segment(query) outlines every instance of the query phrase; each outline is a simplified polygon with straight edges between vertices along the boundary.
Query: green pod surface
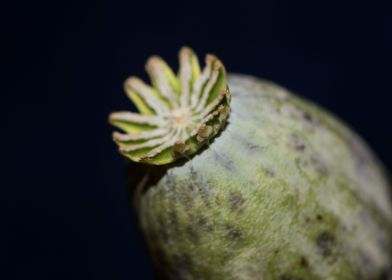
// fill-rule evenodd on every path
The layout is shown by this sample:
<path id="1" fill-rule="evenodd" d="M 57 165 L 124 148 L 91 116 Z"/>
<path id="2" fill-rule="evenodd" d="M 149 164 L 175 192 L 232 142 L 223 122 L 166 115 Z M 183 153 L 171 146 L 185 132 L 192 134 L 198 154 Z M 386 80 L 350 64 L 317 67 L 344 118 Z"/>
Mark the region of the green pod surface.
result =
<path id="1" fill-rule="evenodd" d="M 141 228 L 144 234 L 157 271 L 157 277 L 161 279 L 261 279 L 265 280 L 348 279 L 387 279 L 391 260 L 392 207 L 389 198 L 389 186 L 382 166 L 362 140 L 338 119 L 315 105 L 292 94 L 280 86 L 250 76 L 230 74 L 228 82 L 232 95 L 230 115 L 225 128 L 214 138 L 208 146 L 189 159 L 182 162 L 164 166 L 151 166 L 136 164 L 143 172 L 130 169 L 129 175 L 132 189 L 137 189 L 133 196 Z"/>

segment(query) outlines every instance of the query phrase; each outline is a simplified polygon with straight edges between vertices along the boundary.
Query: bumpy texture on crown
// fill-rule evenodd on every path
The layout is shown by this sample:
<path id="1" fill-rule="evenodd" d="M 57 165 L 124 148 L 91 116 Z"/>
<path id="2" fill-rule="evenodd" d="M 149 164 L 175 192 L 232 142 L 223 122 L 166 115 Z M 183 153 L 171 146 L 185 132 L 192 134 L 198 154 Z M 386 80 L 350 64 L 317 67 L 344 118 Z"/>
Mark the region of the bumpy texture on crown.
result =
<path id="1" fill-rule="evenodd" d="M 146 70 L 151 78 L 152 86 L 147 85 L 137 77 L 131 77 L 126 80 L 124 86 L 126 93 L 136 106 L 140 113 L 127 112 L 123 111 L 112 113 L 109 118 L 110 123 L 124 132 L 113 132 L 113 139 L 118 144 L 120 153 L 136 162 L 142 162 L 157 165 L 170 163 L 182 157 L 186 157 L 195 153 L 222 129 L 229 114 L 230 93 L 227 85 L 226 74 L 223 64 L 218 58 L 207 54 L 203 71 L 201 71 L 197 57 L 191 49 L 184 47 L 179 52 L 180 67 L 178 75 L 174 74 L 170 67 L 158 56 L 153 56 L 148 59 L 146 66 Z"/>

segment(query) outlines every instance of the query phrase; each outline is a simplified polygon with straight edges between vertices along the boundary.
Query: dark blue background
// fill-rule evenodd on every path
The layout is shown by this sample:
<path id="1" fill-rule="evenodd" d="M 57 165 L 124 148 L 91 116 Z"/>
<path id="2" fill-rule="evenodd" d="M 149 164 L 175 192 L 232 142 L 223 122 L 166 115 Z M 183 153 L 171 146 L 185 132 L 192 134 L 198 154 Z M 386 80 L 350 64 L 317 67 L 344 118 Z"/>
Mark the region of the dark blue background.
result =
<path id="1" fill-rule="evenodd" d="M 145 78 L 144 64 L 150 54 L 160 54 L 172 65 L 177 65 L 177 51 L 183 45 L 192 46 L 201 57 L 207 52 L 215 53 L 223 60 L 229 71 L 247 73 L 266 78 L 281 84 L 322 105 L 340 116 L 365 138 L 388 167 L 392 167 L 391 59 L 392 41 L 392 24 L 391 13 L 387 6 L 375 1 L 311 1 L 301 4 L 297 1 L 260 1 L 256 6 L 243 1 L 214 5 L 197 1 L 186 1 L 171 5 L 163 1 L 159 4 L 148 1 L 123 1 L 52 2 L 17 1 L 2 7 L 1 25 L 3 30 L 1 44 L 7 48 L 1 53 L 5 72 L 2 92 L 2 106 L 6 121 L 2 123 L 3 157 L 6 161 L 2 171 L 5 182 L 2 186 L 6 217 L 4 242 L 5 266 L 6 279 L 152 279 L 153 274 L 139 234 L 129 208 L 124 173 L 124 163 L 111 140 L 111 128 L 107 123 L 107 115 L 113 110 L 131 108 L 122 90 L 122 83 L 127 76 L 136 74 Z"/>

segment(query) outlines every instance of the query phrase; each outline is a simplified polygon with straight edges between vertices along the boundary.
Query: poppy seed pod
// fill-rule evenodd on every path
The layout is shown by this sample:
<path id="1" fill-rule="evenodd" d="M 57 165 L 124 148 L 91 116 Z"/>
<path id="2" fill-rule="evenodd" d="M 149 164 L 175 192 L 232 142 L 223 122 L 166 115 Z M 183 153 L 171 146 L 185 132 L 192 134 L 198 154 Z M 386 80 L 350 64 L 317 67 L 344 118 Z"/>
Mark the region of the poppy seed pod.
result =
<path id="1" fill-rule="evenodd" d="M 180 50 L 180 66 L 178 74 L 174 74 L 162 59 L 156 56 L 149 59 L 146 67 L 152 82 L 152 87 L 132 76 L 125 82 L 125 90 L 140 112 L 115 112 L 110 115 L 109 122 L 121 130 L 112 134 L 121 154 L 133 162 L 129 172 L 129 179 L 141 228 L 147 242 L 159 279 L 261 279 L 265 280 L 346 279 L 386 279 L 391 262 L 392 207 L 389 196 L 389 186 L 382 166 L 360 137 L 334 116 L 312 103 L 296 96 L 278 85 L 246 75 L 227 74 L 221 61 L 213 55 L 207 55 L 205 68 L 201 70 L 196 55 L 188 47 Z"/>

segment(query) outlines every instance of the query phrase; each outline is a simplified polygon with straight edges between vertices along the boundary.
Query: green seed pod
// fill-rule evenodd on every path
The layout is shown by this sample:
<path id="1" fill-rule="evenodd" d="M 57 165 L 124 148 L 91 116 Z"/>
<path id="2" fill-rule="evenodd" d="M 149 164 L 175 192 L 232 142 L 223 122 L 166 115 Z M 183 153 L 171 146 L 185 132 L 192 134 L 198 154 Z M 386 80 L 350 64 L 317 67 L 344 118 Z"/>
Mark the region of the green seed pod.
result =
<path id="1" fill-rule="evenodd" d="M 359 137 L 335 117 L 310 102 L 297 97 L 280 86 L 253 77 L 241 75 L 229 75 L 227 80 L 222 63 L 213 56 L 208 56 L 205 69 L 201 71 L 196 57 L 190 49 L 184 47 L 180 53 L 180 70 L 177 76 L 156 56 L 149 61 L 147 67 L 152 78 L 152 88 L 133 77 L 126 84 L 128 94 L 142 114 L 120 112 L 110 115 L 110 122 L 125 132 L 114 134 L 114 139 L 119 144 L 121 153 L 135 162 L 129 170 L 129 178 L 140 223 L 160 279 L 261 279 L 266 280 L 345 279 L 386 279 L 391 262 L 392 206 L 389 197 L 389 186 L 381 164 Z"/>

